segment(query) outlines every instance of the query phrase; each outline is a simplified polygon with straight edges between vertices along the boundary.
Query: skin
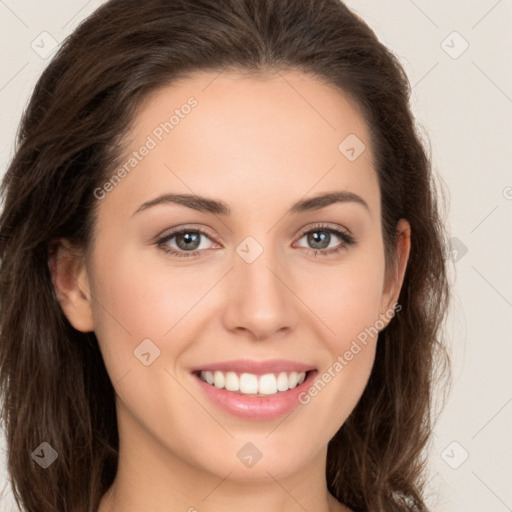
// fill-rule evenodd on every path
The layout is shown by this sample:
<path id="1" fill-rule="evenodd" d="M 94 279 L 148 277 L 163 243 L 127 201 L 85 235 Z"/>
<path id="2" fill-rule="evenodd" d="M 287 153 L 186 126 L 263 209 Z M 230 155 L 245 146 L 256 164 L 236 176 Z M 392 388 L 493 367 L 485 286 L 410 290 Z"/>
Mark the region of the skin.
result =
<path id="1" fill-rule="evenodd" d="M 274 420 L 245 420 L 218 409 L 199 389 L 189 371 L 192 366 L 232 359 L 288 359 L 315 365 L 320 375 L 350 348 L 352 341 L 397 302 L 410 250 L 410 225 L 402 218 L 397 227 L 401 234 L 396 247 L 398 266 L 386 277 L 380 213 L 380 194 L 367 127 L 357 107 L 344 95 L 309 75 L 290 71 L 262 77 L 247 77 L 233 72 L 197 73 L 149 96 L 139 109 L 127 138 L 127 156 L 140 148 L 155 128 L 193 95 L 199 103 L 125 178 L 99 201 L 94 243 L 80 257 L 62 240 L 53 265 L 53 282 L 63 310 L 76 330 L 95 331 L 115 391 L 120 440 L 119 470 L 115 482 L 100 504 L 99 511 L 251 511 L 347 510 L 328 493 L 325 476 L 327 444 L 356 405 L 366 385 L 375 356 L 376 337 L 369 338 L 367 345 L 306 405 L 298 406 L 288 417 Z M 225 201 L 231 209 L 230 217 L 201 212 L 176 204 L 161 204 L 133 214 L 143 203 L 170 192 L 196 194 Z M 328 256 L 313 255 L 311 242 L 302 234 L 318 223 L 347 230 L 358 242 Z M 154 240 L 177 226 L 206 229 L 195 257 L 183 258 L 166 253 Z M 351 191 L 365 200 L 368 209 L 354 202 L 335 203 L 316 211 L 285 214 L 295 201 L 335 190 Z M 365 143 L 367 149 L 352 163 L 337 148 L 350 133 Z M 134 357 L 134 350 L 147 337 L 160 349 L 160 356 L 148 367 Z M 263 247 L 263 254 L 248 264 L 235 250 L 250 235 Z M 235 455 L 249 441 L 263 453 L 260 461 L 249 469 Z M 332 233 L 329 249 L 345 242 Z M 176 238 L 166 244 L 180 250 Z"/>

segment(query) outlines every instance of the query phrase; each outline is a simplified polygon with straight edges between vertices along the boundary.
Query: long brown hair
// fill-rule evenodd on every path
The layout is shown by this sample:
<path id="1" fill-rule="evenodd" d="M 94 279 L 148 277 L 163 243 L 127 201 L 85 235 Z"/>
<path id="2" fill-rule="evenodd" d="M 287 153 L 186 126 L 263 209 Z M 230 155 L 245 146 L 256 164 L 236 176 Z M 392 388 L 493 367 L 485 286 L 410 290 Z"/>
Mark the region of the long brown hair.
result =
<path id="1" fill-rule="evenodd" d="M 370 28 L 337 0 L 110 0 L 88 18 L 67 39 L 40 78 L 21 121 L 15 154 L 1 186 L 4 208 L 0 221 L 0 393 L 7 444 L 8 467 L 17 503 L 29 512 L 93 512 L 116 475 L 118 455 L 118 439 L 113 387 L 107 374 L 95 335 L 76 331 L 67 321 L 54 294 L 48 264 L 52 239 L 63 237 L 82 249 L 89 244 L 98 203 L 93 192 L 111 176 L 121 155 L 121 142 L 139 105 L 149 93 L 197 70 L 243 70 L 251 73 L 290 69 L 311 73 L 348 95 L 362 110 L 369 128 L 381 193 L 382 230 L 388 270 L 394 267 L 395 226 L 401 217 L 411 223 L 411 251 L 400 298 L 401 311 L 379 335 L 376 358 L 369 382 L 355 410 L 329 443 L 326 472 L 329 492 L 356 512 L 425 510 L 423 490 L 424 451 L 432 429 L 432 386 L 445 359 L 441 339 L 449 292 L 444 251 L 445 237 L 433 174 L 409 109 L 409 82 L 393 54 L 379 42 Z M 30 455 L 45 440 L 58 452 L 58 461 L 43 471 Z"/>

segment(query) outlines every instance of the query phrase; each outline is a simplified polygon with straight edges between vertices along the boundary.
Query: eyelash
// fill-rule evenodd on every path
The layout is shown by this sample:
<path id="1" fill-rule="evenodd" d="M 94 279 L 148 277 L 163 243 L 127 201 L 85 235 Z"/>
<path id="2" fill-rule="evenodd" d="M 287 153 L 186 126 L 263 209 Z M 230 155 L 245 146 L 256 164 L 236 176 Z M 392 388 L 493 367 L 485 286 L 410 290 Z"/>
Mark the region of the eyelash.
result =
<path id="1" fill-rule="evenodd" d="M 307 251 L 308 255 L 319 256 L 327 256 L 335 254 L 346 248 L 357 244 L 356 239 L 351 235 L 340 229 L 327 226 L 322 224 L 318 224 L 301 233 L 299 239 L 303 238 L 304 236 L 314 232 L 321 231 L 327 232 L 337 236 L 343 241 L 340 245 L 334 248 L 326 249 L 321 249 L 301 248 Z M 197 257 L 201 250 L 189 251 L 177 251 L 164 245 L 177 235 L 184 233 L 199 233 L 213 241 L 211 236 L 204 230 L 197 228 L 183 228 L 167 234 L 156 241 L 156 245 L 164 251 L 178 257 L 192 258 Z"/>

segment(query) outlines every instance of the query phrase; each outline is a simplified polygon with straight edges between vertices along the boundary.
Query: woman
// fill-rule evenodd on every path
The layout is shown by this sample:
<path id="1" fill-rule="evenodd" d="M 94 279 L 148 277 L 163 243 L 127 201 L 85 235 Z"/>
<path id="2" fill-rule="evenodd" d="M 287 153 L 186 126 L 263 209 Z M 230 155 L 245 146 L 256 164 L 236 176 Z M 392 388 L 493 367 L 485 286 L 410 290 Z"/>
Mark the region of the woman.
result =
<path id="1" fill-rule="evenodd" d="M 337 0 L 151 0 L 141 4 L 131 0 L 112 0 L 103 5 L 70 36 L 39 80 L 22 121 L 17 150 L 3 182 L 4 209 L 0 220 L 1 250 L 0 384 L 12 487 L 20 506 L 29 511 L 307 510 L 398 511 L 426 510 L 422 494 L 423 452 L 431 431 L 433 377 L 444 359 L 439 337 L 449 295 L 443 251 L 445 239 L 428 159 L 417 135 L 408 103 L 408 82 L 399 64 L 365 24 Z"/>

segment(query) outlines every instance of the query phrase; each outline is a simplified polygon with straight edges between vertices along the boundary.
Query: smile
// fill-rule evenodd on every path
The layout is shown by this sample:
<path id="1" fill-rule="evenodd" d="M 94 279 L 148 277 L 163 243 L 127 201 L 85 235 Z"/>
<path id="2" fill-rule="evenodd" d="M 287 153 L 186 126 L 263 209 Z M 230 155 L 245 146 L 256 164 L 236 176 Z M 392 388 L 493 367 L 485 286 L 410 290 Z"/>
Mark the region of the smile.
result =
<path id="1" fill-rule="evenodd" d="M 269 420 L 288 414 L 301 404 L 298 398 L 300 393 L 308 388 L 312 383 L 317 371 L 313 366 L 283 360 L 265 361 L 261 362 L 245 360 L 211 364 L 207 364 L 192 369 L 191 373 L 202 394 L 204 394 L 214 406 L 233 415 L 252 420 Z"/>
<path id="2" fill-rule="evenodd" d="M 223 389 L 245 395 L 257 395 L 264 396 L 273 395 L 293 389 L 298 385 L 303 383 L 306 377 L 306 372 L 280 372 L 279 374 L 269 373 L 260 376 L 250 373 L 246 373 L 238 374 L 234 372 L 229 372 L 225 373 L 220 371 L 201 371 L 199 375 L 201 380 L 219 389 Z"/>

